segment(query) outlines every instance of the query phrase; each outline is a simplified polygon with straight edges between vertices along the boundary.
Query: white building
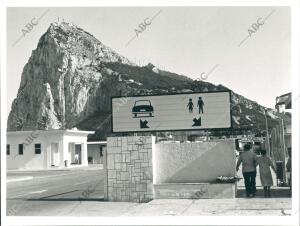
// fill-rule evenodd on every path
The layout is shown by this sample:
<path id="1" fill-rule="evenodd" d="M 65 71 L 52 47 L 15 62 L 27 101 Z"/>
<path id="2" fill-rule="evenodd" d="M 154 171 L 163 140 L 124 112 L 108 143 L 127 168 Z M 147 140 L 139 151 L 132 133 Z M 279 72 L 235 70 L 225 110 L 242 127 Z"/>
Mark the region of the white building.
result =
<path id="1" fill-rule="evenodd" d="M 286 93 L 288 94 L 284 94 L 278 97 L 276 97 L 276 102 L 275 107 L 277 111 L 281 113 L 286 112 L 290 112 L 291 114 L 292 110 L 292 94 L 290 93 Z"/>
<path id="2" fill-rule="evenodd" d="M 7 143 L 6 147 L 7 163 L 7 169 L 38 169 L 61 168 L 76 166 L 80 165 L 83 166 L 88 165 L 87 144 L 87 135 L 95 133 L 92 131 L 66 130 L 38 130 L 34 131 L 23 131 L 7 132 Z"/>

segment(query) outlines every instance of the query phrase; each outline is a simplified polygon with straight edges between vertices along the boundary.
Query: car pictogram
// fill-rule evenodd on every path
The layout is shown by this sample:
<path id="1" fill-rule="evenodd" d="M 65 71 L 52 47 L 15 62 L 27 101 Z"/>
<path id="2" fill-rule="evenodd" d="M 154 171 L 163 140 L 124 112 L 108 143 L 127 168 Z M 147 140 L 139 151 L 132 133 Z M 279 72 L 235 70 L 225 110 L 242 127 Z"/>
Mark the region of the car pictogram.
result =
<path id="1" fill-rule="evenodd" d="M 150 100 L 137 100 L 139 101 L 135 101 L 134 107 L 132 109 L 132 115 L 133 113 L 134 117 L 139 117 L 137 116 L 142 115 L 144 117 L 153 117 L 154 109 L 152 105 L 151 104 Z"/>

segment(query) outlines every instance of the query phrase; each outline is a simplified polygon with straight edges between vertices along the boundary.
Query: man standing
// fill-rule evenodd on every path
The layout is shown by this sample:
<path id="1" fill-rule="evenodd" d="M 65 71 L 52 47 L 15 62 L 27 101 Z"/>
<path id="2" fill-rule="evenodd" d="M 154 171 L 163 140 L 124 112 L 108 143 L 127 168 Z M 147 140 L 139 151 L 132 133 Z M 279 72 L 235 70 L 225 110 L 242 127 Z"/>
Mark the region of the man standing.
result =
<path id="1" fill-rule="evenodd" d="M 291 147 L 289 147 L 288 150 L 288 159 L 286 165 L 287 174 L 288 184 L 290 188 L 290 197 L 292 194 L 292 175 L 291 170 L 292 172 L 291 168 L 292 170 L 291 163 Z"/>
<path id="2" fill-rule="evenodd" d="M 246 196 L 249 197 L 253 197 L 255 196 L 256 188 L 256 181 L 255 183 L 256 173 L 257 159 L 256 154 L 251 151 L 251 145 L 249 144 L 245 144 L 244 147 L 244 152 L 240 155 L 238 160 L 237 162 L 236 171 L 240 170 L 239 169 L 240 164 L 242 163 L 242 169 L 244 180 L 246 191 Z"/>
<path id="3" fill-rule="evenodd" d="M 199 108 L 199 114 L 202 112 L 203 115 L 203 109 L 204 103 L 202 99 L 202 97 L 199 97 L 197 105 Z"/>
<path id="4" fill-rule="evenodd" d="M 75 159 L 74 157 L 75 161 L 76 162 L 74 163 L 79 164 L 79 156 L 77 152 L 75 155 Z"/>

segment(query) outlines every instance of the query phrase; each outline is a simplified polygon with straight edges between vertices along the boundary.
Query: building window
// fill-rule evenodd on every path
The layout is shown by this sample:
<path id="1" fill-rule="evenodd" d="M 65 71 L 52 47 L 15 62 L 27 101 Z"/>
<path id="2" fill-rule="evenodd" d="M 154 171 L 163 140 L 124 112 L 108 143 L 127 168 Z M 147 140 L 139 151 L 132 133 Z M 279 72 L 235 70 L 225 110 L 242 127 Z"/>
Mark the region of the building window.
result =
<path id="1" fill-rule="evenodd" d="M 10 155 L 10 145 L 8 143 L 6 146 L 6 154 L 9 155 Z"/>
<path id="2" fill-rule="evenodd" d="M 19 155 L 23 155 L 23 144 L 19 144 L 18 149 Z"/>
<path id="3" fill-rule="evenodd" d="M 41 144 L 35 144 L 35 154 L 41 154 Z"/>

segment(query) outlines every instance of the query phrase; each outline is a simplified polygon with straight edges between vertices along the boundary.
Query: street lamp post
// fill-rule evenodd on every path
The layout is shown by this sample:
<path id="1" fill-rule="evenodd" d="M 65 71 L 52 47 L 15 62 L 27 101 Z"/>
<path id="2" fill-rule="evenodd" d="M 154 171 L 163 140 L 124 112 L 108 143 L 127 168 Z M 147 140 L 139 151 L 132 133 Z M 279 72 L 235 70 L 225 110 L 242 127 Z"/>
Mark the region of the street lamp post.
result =
<path id="1" fill-rule="evenodd" d="M 283 157 L 284 155 L 283 159 L 283 163 L 285 166 L 286 162 L 286 153 L 285 138 L 284 123 L 283 118 L 281 119 L 282 133 L 283 149 Z M 286 182 L 286 178 L 285 169 L 284 167 L 283 181 Z"/>

